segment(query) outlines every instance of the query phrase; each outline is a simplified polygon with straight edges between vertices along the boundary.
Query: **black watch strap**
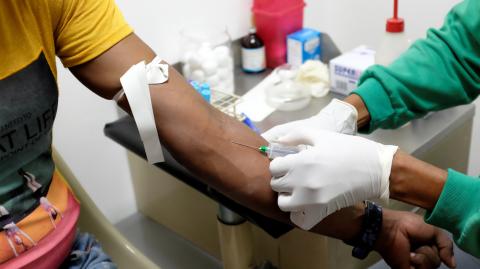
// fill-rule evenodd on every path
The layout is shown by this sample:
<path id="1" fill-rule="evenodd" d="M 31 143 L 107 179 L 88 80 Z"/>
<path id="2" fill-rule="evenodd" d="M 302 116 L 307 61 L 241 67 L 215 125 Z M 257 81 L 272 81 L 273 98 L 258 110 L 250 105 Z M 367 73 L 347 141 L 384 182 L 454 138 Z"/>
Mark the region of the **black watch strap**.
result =
<path id="1" fill-rule="evenodd" d="M 362 228 L 360 235 L 354 240 L 347 243 L 355 247 L 352 249 L 352 256 L 361 259 L 365 259 L 372 250 L 375 243 L 378 238 L 380 232 L 382 227 L 382 222 L 383 216 L 382 207 L 370 201 L 365 201 L 365 213 L 363 217 Z"/>

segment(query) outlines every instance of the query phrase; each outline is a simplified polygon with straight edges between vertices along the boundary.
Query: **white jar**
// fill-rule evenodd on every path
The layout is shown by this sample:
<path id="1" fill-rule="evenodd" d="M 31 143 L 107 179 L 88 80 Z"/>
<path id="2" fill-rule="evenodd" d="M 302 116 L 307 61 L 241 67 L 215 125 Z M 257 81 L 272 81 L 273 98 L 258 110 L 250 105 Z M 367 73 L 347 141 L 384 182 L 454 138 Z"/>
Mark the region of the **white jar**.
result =
<path id="1" fill-rule="evenodd" d="M 293 111 L 303 109 L 310 103 L 311 97 L 310 89 L 295 81 L 295 78 L 298 70 L 287 63 L 276 68 L 272 74 L 275 78 L 276 82 L 266 89 L 266 103 L 280 111 Z"/>
<path id="2" fill-rule="evenodd" d="M 386 32 L 375 55 L 375 63 L 386 66 L 390 65 L 393 61 L 399 57 L 402 53 L 408 49 L 409 45 L 409 41 L 407 37 L 404 32 L 394 33 Z"/>
<path id="3" fill-rule="evenodd" d="M 375 63 L 386 66 L 390 65 L 393 61 L 401 55 L 409 46 L 409 41 L 404 31 L 405 24 L 403 19 L 398 17 L 398 0 L 394 0 L 394 6 L 393 17 L 388 19 L 386 25 L 386 31 L 379 46 L 375 55 Z"/>
<path id="4" fill-rule="evenodd" d="M 183 30 L 181 34 L 182 50 L 183 75 L 189 80 L 194 80 L 200 83 L 208 82 L 212 89 L 234 94 L 234 64 L 231 47 L 231 38 L 226 29 L 214 29 L 211 27 L 202 27 L 201 29 L 195 28 L 190 28 Z"/>

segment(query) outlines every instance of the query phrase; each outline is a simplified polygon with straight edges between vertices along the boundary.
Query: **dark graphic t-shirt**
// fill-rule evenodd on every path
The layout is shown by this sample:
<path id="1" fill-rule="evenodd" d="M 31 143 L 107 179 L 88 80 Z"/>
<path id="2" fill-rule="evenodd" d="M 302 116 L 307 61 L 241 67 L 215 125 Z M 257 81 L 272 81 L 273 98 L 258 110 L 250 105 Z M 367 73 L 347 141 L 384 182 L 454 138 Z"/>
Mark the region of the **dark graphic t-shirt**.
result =
<path id="1" fill-rule="evenodd" d="M 39 198 L 46 195 L 54 169 L 54 165 L 51 156 L 52 128 L 56 112 L 58 97 L 57 84 L 44 55 L 42 53 L 37 59 L 24 69 L 3 80 L 0 81 L 0 206 L 9 213 L 0 217 L 0 228 L 11 222 L 17 222 L 39 205 Z"/>
<path id="2" fill-rule="evenodd" d="M 59 172 L 55 168 L 51 153 L 52 129 L 56 113 L 59 91 L 57 90 L 55 56 L 58 56 L 66 67 L 79 65 L 97 57 L 131 33 L 131 28 L 127 25 L 113 0 L 39 0 L 31 1 L 1 0 L 0 5 L 0 267 L 15 268 L 27 266 L 31 268 L 57 268 L 67 254 L 75 233 L 75 224 L 79 215 L 78 204 Z M 48 255 L 48 260 L 41 257 Z"/>

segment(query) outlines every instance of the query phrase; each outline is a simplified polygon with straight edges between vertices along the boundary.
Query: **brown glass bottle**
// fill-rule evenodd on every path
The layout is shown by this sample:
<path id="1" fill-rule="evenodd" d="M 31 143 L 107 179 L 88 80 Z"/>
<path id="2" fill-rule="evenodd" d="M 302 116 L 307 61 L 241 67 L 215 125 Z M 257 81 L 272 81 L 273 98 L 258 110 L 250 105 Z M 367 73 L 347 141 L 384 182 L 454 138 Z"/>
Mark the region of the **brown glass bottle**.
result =
<path id="1" fill-rule="evenodd" d="M 249 34 L 241 39 L 242 63 L 242 68 L 244 72 L 251 73 L 257 73 L 262 72 L 266 69 L 265 52 L 265 47 L 263 42 L 257 34 L 256 36 L 256 29 L 252 27 L 249 31 Z"/>

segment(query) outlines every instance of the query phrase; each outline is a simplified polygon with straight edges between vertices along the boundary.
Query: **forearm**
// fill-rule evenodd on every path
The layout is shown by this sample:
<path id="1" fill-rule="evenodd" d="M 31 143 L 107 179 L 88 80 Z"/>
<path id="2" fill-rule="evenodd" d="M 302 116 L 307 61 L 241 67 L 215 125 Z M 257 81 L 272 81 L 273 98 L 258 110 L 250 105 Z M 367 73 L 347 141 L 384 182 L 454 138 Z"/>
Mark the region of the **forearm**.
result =
<path id="1" fill-rule="evenodd" d="M 444 170 L 422 161 L 411 156 L 400 150 L 394 156 L 390 178 L 390 196 L 394 199 L 409 203 L 430 210 L 435 206 L 442 191 L 447 178 L 447 171 Z"/>
<path id="2" fill-rule="evenodd" d="M 432 209 L 435 205 L 446 181 L 447 175 L 447 171 L 441 169 L 413 157 L 400 150 L 394 156 L 390 178 L 390 194 L 391 198 L 419 206 L 426 209 Z M 358 119 L 357 124 L 360 128 L 368 124 L 370 117 L 368 110 L 363 101 L 357 94 L 351 94 L 344 101 L 354 106 L 358 112 Z"/>
<path id="3" fill-rule="evenodd" d="M 151 94 L 158 134 L 163 144 L 180 163 L 199 176 L 209 185 L 238 202 L 263 214 L 281 221 L 289 222 L 289 215 L 279 210 L 277 203 L 277 196 L 270 186 L 269 161 L 267 157 L 254 150 L 236 145 L 230 142 L 234 141 L 254 146 L 264 145 L 269 143 L 240 122 L 224 114 L 206 103 L 172 67 L 170 71 L 170 78 L 168 83 L 151 87 Z M 315 232 L 342 239 L 348 239 L 354 236 L 360 227 L 362 210 L 349 208 L 331 216 L 314 228 Z"/>

